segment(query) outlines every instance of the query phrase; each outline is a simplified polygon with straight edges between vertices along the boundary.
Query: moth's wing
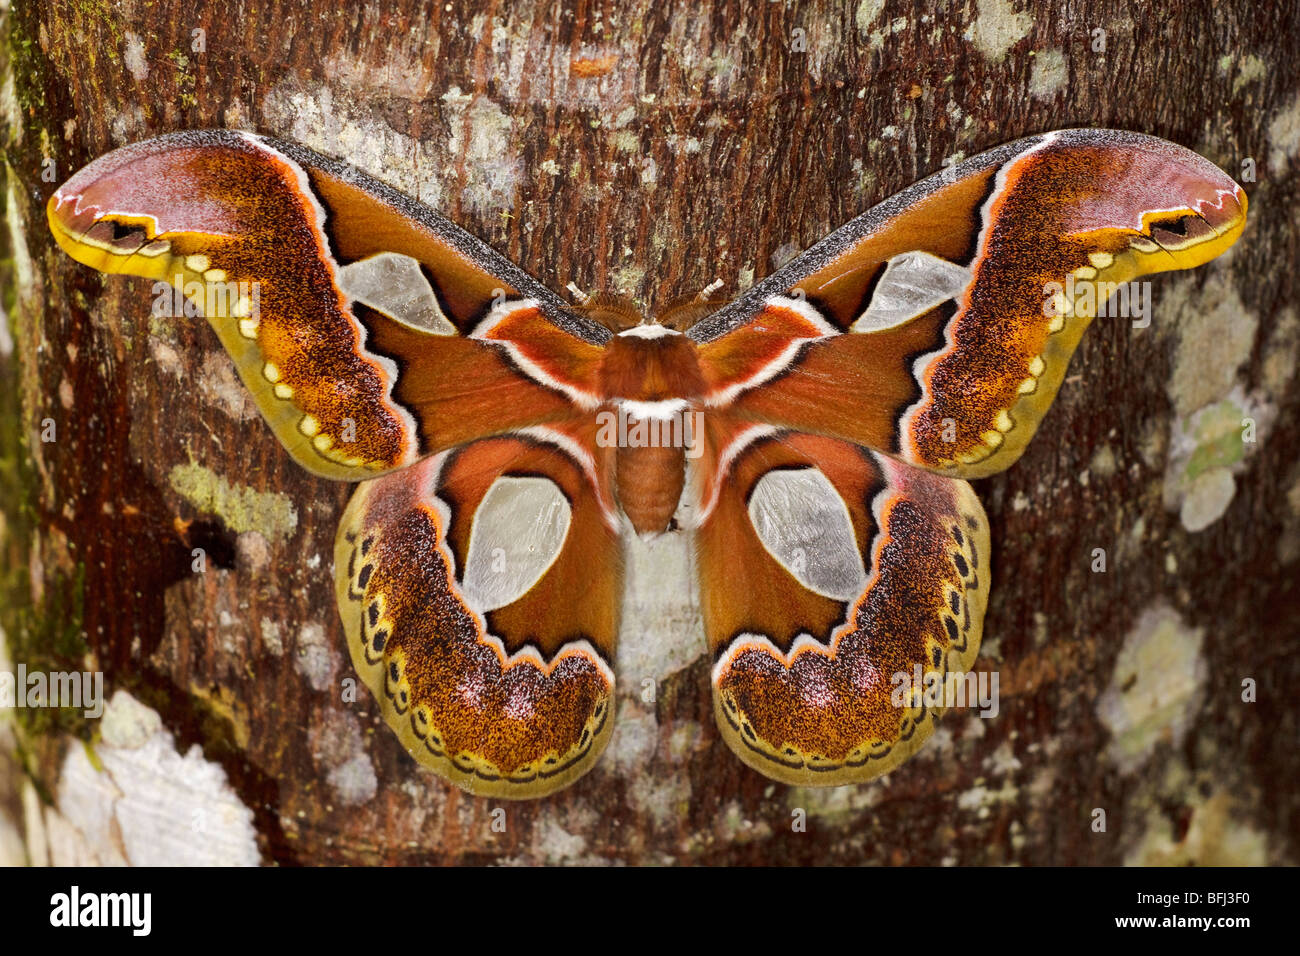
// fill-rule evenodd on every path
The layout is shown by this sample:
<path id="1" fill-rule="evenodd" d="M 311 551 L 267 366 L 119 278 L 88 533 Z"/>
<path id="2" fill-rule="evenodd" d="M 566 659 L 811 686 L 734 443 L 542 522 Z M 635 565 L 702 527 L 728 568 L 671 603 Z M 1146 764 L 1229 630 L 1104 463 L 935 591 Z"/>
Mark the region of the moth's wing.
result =
<path id="1" fill-rule="evenodd" d="M 969 479 L 1003 470 L 1018 458 L 1057 392 L 1071 355 L 1111 284 L 1126 283 L 1143 274 L 1199 266 L 1231 246 L 1245 226 L 1246 197 L 1241 189 L 1214 165 L 1191 151 L 1152 137 L 1105 130 L 1067 130 L 1025 139 L 981 155 L 923 181 L 867 212 L 688 332 L 699 344 L 709 403 L 760 422 L 841 437 L 894 455 L 912 464 Z"/>
<path id="2" fill-rule="evenodd" d="M 109 152 L 76 174 L 50 198 L 46 215 L 57 242 L 74 258 L 99 270 L 153 278 L 156 292 L 176 285 L 212 324 L 276 435 L 300 464 L 319 475 L 346 480 L 366 479 L 468 440 L 561 419 L 596 405 L 596 368 L 609 331 L 567 310 L 564 303 L 490 248 L 423 206 L 345 165 L 298 146 L 244 133 L 213 130 L 168 135 Z M 166 313 L 172 296 L 159 297 Z"/>
<path id="3" fill-rule="evenodd" d="M 700 474 L 697 545 L 701 603 L 713 664 L 712 678 L 716 719 L 727 743 L 747 764 L 775 779 L 804 786 L 858 783 L 893 769 L 915 752 L 932 732 L 946 698 L 924 697 L 925 684 L 949 672 L 966 674 L 977 656 L 990 582 L 988 525 L 980 503 L 967 482 L 909 466 L 889 456 L 845 441 L 720 418 L 706 426 L 705 468 Z"/>
<path id="4" fill-rule="evenodd" d="M 590 769 L 609 738 L 614 697 L 613 658 L 623 571 L 616 510 L 609 489 L 610 453 L 594 445 L 594 430 L 563 430 L 544 426 L 467 444 L 359 486 L 341 522 L 335 551 L 336 593 L 355 668 L 380 703 L 385 718 L 414 757 L 450 781 L 474 793 L 509 798 L 539 797 L 566 785 Z"/>

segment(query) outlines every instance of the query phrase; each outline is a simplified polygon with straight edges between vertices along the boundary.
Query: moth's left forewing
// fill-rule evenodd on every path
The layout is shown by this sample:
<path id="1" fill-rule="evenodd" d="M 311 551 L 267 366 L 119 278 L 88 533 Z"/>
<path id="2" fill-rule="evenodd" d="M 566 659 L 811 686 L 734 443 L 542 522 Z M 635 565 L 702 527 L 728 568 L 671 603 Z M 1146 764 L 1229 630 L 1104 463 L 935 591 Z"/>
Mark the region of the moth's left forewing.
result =
<path id="1" fill-rule="evenodd" d="M 712 656 L 715 714 L 725 740 L 745 762 L 772 778 L 803 785 L 835 785 L 865 781 L 900 765 L 928 738 L 948 699 L 925 696 L 924 689 L 947 673 L 968 671 L 977 656 L 990 581 L 988 527 L 982 508 L 968 484 L 914 468 L 849 442 L 723 420 L 709 424 L 708 477 L 702 482 L 697 544 L 702 607 Z"/>
<path id="2" fill-rule="evenodd" d="M 278 438 L 302 466 L 328 477 L 354 481 L 397 468 L 465 441 L 564 419 L 596 403 L 595 375 L 607 331 L 585 321 L 513 264 L 427 208 L 348 166 L 301 147 L 235 131 L 209 130 L 167 135 L 125 147 L 94 161 L 55 191 L 46 210 L 55 239 L 73 258 L 102 271 L 143 276 L 180 289 L 186 298 L 160 295 L 161 317 L 177 317 L 177 303 L 211 323 Z"/>
<path id="3" fill-rule="evenodd" d="M 1245 224 L 1246 195 L 1230 178 L 1197 154 L 1153 137 L 1102 130 L 1067 130 L 1009 144 L 916 185 L 860 217 L 694 329 L 713 404 L 773 425 L 835 435 L 888 452 L 912 464 L 961 477 L 979 477 L 1004 469 L 1020 455 L 1054 398 L 1079 338 L 1113 293 L 1129 294 L 1128 282 L 1148 273 L 1194 267 L 1219 254 L 1238 238 Z"/>

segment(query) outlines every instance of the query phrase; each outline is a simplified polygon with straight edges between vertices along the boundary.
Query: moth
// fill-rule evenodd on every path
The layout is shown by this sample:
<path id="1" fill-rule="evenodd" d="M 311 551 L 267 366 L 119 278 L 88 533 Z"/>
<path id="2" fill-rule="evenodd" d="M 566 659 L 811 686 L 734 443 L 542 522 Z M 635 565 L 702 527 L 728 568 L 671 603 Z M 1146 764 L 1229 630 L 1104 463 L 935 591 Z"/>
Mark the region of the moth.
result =
<path id="1" fill-rule="evenodd" d="M 622 622 L 625 535 L 692 534 L 718 728 L 739 759 L 775 780 L 804 785 L 856 784 L 898 767 L 926 741 L 942 711 L 917 684 L 969 671 L 977 655 L 991 580 L 988 521 L 968 481 L 1000 472 L 1019 458 L 1061 385 L 1072 352 L 1110 290 L 1145 274 L 1199 266 L 1229 248 L 1245 227 L 1246 196 L 1233 180 L 1201 156 L 1165 141 L 1128 132 L 1075 128 L 1022 139 L 957 164 L 870 209 L 725 305 L 697 297 L 648 319 L 628 303 L 594 298 L 573 305 L 437 213 L 342 162 L 263 136 L 220 130 L 175 133 L 109 152 L 73 176 L 48 200 L 48 223 L 62 249 L 88 267 L 171 283 L 210 322 L 274 433 L 297 463 L 319 476 L 360 483 L 339 525 L 335 554 L 336 598 L 355 667 L 395 733 L 417 761 L 470 792 L 512 799 L 543 796 L 571 783 L 595 763 L 613 728 L 615 640 Z"/>

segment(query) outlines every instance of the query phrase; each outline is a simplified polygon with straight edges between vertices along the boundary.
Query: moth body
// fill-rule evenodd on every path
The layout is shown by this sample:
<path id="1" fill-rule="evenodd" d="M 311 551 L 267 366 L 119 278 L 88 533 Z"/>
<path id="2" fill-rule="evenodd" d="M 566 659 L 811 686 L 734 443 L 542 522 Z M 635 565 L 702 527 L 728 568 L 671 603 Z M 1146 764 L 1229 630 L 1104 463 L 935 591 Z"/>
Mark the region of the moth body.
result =
<path id="1" fill-rule="evenodd" d="M 700 404 L 704 386 L 696 344 L 678 331 L 660 324 L 635 325 L 615 335 L 605 349 L 599 378 L 605 404 L 603 422 L 614 427 L 597 435 L 597 441 L 616 445 L 615 489 L 619 504 L 639 535 L 653 535 L 669 529 L 686 484 L 687 461 L 697 459 L 702 436 Z"/>

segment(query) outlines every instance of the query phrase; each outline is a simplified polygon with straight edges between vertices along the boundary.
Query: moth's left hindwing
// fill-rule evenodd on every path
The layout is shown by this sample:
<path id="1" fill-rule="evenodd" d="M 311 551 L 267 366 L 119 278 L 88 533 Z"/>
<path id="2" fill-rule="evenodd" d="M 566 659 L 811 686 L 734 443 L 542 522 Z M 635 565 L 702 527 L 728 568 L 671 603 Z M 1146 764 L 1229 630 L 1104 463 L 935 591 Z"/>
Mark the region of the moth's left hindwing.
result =
<path id="1" fill-rule="evenodd" d="M 57 242 L 74 258 L 101 271 L 148 277 L 182 290 L 191 311 L 209 320 L 277 436 L 299 463 L 317 474 L 346 481 L 368 478 L 469 440 L 570 417 L 576 406 L 594 404 L 596 366 L 608 331 L 569 312 L 564 303 L 491 249 L 423 206 L 344 165 L 297 146 L 243 133 L 215 130 L 162 136 L 106 154 L 76 174 L 52 196 L 46 212 Z M 517 371 L 522 361 L 544 371 L 556 388 L 547 388 Z M 165 314 L 178 297 L 159 296 Z"/>
<path id="2" fill-rule="evenodd" d="M 354 664 L 403 743 L 418 760 L 470 792 L 507 798 L 537 797 L 556 790 L 587 771 L 602 751 L 612 727 L 614 678 L 611 668 L 621 595 L 622 563 L 618 523 L 605 479 L 609 465 L 588 434 L 537 428 L 517 435 L 480 441 L 431 457 L 407 469 L 362 484 L 341 521 L 335 554 L 336 592 Z"/>

